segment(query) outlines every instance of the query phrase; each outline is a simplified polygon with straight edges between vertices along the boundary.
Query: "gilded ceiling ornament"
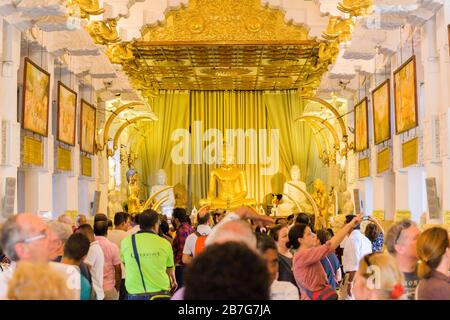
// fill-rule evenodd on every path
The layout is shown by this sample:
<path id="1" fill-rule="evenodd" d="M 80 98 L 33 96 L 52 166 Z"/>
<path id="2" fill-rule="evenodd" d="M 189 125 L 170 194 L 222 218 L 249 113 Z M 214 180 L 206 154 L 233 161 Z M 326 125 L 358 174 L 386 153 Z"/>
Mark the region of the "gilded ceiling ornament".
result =
<path id="1" fill-rule="evenodd" d="M 85 18 L 89 18 L 90 15 L 99 15 L 105 12 L 105 8 L 100 8 L 98 0 L 68 0 L 66 5 L 69 9 L 70 13 L 71 16 L 75 15 L 79 15 L 79 17 L 85 19 Z M 80 10 L 75 10 L 75 8 L 79 9 Z"/>
<path id="2" fill-rule="evenodd" d="M 172 22 L 161 26 L 147 26 L 142 29 L 142 40 L 149 42 L 171 41 L 178 42 L 200 42 L 223 41 L 229 42 L 240 41 L 257 41 L 308 40 L 308 30 L 303 26 L 286 25 L 283 12 L 277 9 L 262 7 L 259 0 L 236 1 L 232 0 L 190 0 L 188 7 L 169 11 L 166 15 L 166 20 Z"/>
<path id="3" fill-rule="evenodd" d="M 348 13 L 351 17 L 369 15 L 371 14 L 372 2 L 372 0 L 343 0 L 343 1 L 339 3 L 337 8 L 341 11 L 345 13 Z"/>
<path id="4" fill-rule="evenodd" d="M 234 68 L 230 67 L 226 68 L 220 67 L 214 67 L 212 68 L 202 69 L 201 72 L 208 75 L 219 77 L 233 77 L 246 74 L 251 73 L 252 70 L 247 68 Z"/>
<path id="5" fill-rule="evenodd" d="M 353 18 L 345 19 L 338 17 L 330 17 L 329 22 L 327 28 L 322 35 L 324 39 L 332 41 L 346 42 L 351 40 L 351 35 L 355 26 L 355 22 Z"/>
<path id="6" fill-rule="evenodd" d="M 201 16 L 195 15 L 196 16 L 192 16 L 188 23 L 188 27 L 190 32 L 194 34 L 198 34 L 202 32 L 204 29 L 204 20 Z"/>
<path id="7" fill-rule="evenodd" d="M 128 42 L 123 42 L 125 43 L 115 44 L 109 45 L 106 54 L 112 63 L 117 64 L 121 64 L 125 63 L 134 59 L 133 47 L 132 43 Z"/>
<path id="8" fill-rule="evenodd" d="M 89 22 L 87 26 L 85 27 L 87 31 L 95 43 L 103 45 L 120 41 L 120 38 L 117 31 L 117 19 L 108 19 L 105 21 L 93 21 Z"/>

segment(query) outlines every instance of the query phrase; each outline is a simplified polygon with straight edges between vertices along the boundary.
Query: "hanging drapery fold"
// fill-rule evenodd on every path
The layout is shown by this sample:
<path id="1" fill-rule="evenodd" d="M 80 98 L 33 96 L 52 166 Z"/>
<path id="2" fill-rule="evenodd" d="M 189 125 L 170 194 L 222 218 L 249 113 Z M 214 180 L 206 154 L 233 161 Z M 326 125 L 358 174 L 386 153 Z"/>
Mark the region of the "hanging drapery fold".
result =
<path id="1" fill-rule="evenodd" d="M 208 148 L 213 143 L 217 152 L 222 152 L 222 144 L 227 138 L 227 131 L 234 133 L 235 158 L 238 162 L 238 166 L 246 172 L 248 192 L 248 197 L 256 199 L 257 203 L 265 205 L 270 202 L 272 193 L 282 193 L 284 182 L 290 179 L 289 170 L 293 164 L 298 164 L 302 172 L 302 178 L 308 185 L 317 177 L 326 178 L 326 173 L 318 157 L 317 149 L 313 140 L 311 128 L 302 123 L 293 121 L 302 114 L 304 108 L 303 103 L 295 91 L 266 92 L 262 91 L 189 91 L 191 92 L 164 91 L 153 100 L 152 108 L 160 120 L 146 127 L 142 126 L 142 130 L 150 132 L 141 147 L 140 158 L 137 162 L 138 168 L 142 173 L 142 181 L 146 181 L 146 192 L 155 182 L 155 174 L 158 169 L 165 169 L 168 177 L 168 183 L 172 185 L 182 183 L 188 190 L 189 207 L 198 206 L 198 200 L 208 197 L 209 175 L 212 169 L 218 167 L 217 163 L 208 162 L 206 154 L 211 154 L 217 161 L 221 154 L 217 155 Z M 181 141 L 171 141 L 172 133 L 177 129 L 186 129 L 190 134 L 190 148 L 188 156 L 189 164 L 175 165 L 171 157 L 172 149 Z M 276 156 L 279 160 L 276 170 L 271 173 Z M 245 144 L 238 144 L 237 136 L 244 137 Z M 276 131 L 279 137 L 279 142 L 273 136 Z M 271 142 L 278 142 L 276 149 Z"/>

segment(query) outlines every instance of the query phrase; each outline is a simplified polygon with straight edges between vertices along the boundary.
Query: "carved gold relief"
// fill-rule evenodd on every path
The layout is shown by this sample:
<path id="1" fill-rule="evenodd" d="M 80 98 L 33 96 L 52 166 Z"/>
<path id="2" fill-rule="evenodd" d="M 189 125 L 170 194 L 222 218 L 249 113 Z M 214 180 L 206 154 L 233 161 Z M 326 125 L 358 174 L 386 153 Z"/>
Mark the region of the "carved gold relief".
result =
<path id="1" fill-rule="evenodd" d="M 232 0 L 190 0 L 187 8 L 169 11 L 166 15 L 166 24 L 162 26 L 144 27 L 141 40 L 151 42 L 169 41 L 182 42 L 200 42 L 223 41 L 227 42 L 240 41 L 257 41 L 308 40 L 308 30 L 302 26 L 286 25 L 283 13 L 279 10 L 262 7 L 259 0 L 236 1 Z"/>
<path id="2" fill-rule="evenodd" d="M 105 12 L 105 9 L 101 8 L 100 8 L 98 0 L 68 0 L 67 2 L 67 6 L 69 10 L 70 15 L 79 15 L 79 17 L 85 19 L 85 18 L 89 18 L 90 15 L 99 15 Z"/>
<path id="3" fill-rule="evenodd" d="M 109 45 L 106 54 L 112 63 L 117 64 L 122 64 L 133 60 L 134 59 L 133 46 L 131 43 L 121 43 L 119 44 L 115 44 Z"/>
<path id="4" fill-rule="evenodd" d="M 105 44 L 114 43 L 120 41 L 120 38 L 117 31 L 117 19 L 108 19 L 105 21 L 92 21 L 85 27 L 87 31 L 95 43 L 105 45 Z"/>
<path id="5" fill-rule="evenodd" d="M 351 16 L 362 16 L 371 14 L 372 0 L 344 0 L 338 4 L 338 8 L 341 12 L 347 13 Z"/>
<path id="6" fill-rule="evenodd" d="M 346 42 L 351 40 L 351 35 L 355 26 L 355 22 L 353 18 L 345 19 L 338 17 L 330 17 L 329 22 L 327 28 L 322 35 L 324 39 L 332 41 Z"/>

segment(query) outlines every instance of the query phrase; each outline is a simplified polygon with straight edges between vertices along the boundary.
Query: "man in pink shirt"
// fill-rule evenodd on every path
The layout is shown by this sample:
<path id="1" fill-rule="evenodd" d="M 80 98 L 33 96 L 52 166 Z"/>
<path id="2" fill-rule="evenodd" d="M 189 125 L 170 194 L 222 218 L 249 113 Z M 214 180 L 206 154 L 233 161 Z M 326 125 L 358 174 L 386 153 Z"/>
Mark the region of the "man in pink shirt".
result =
<path id="1" fill-rule="evenodd" d="M 108 230 L 108 221 L 97 221 L 94 225 L 94 229 L 95 237 L 99 244 L 103 252 L 104 256 L 103 283 L 103 288 L 105 296 L 103 300 L 117 300 L 120 286 L 121 278 L 121 264 L 119 248 L 112 242 L 106 238 Z"/>

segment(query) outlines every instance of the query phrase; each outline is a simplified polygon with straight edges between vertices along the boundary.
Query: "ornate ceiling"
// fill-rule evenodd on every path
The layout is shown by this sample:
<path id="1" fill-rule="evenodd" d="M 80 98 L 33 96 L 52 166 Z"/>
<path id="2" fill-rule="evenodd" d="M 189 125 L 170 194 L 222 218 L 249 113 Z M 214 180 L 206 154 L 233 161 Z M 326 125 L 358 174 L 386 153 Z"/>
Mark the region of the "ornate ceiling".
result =
<path id="1" fill-rule="evenodd" d="M 331 57 L 311 79 L 309 89 L 320 82 L 319 93 L 339 92 L 344 88 L 351 91 L 358 87 L 357 75 L 383 71 L 392 54 L 408 44 L 411 34 L 442 7 L 444 0 L 268 0 L 234 1 L 240 11 L 229 4 L 227 11 L 221 13 L 222 7 L 192 9 L 199 0 L 20 0 L 0 0 L 0 14 L 11 24 L 22 31 L 26 31 L 24 39 L 53 53 L 66 68 L 94 87 L 103 99 L 110 99 L 118 92 L 129 95 L 124 99 L 137 99 L 132 87 L 144 84 L 144 93 L 153 93 L 159 88 L 205 88 L 212 86 L 252 88 L 286 88 L 304 83 L 307 72 L 303 69 L 301 77 L 298 70 L 313 64 L 320 52 L 319 43 L 339 42 L 339 55 L 333 47 L 322 48 L 322 56 Z M 192 41 L 204 36 L 210 42 L 212 33 L 233 24 L 233 18 L 235 25 L 240 25 L 245 32 L 234 32 L 236 38 L 227 40 L 242 41 L 249 33 L 253 33 L 252 43 L 228 51 L 214 43 L 210 43 L 213 50 L 196 50 L 198 43 L 186 43 L 176 46 L 155 42 L 159 31 L 173 29 L 171 40 L 186 39 L 189 33 Z M 291 40 L 305 39 L 316 43 L 300 50 L 311 53 L 306 61 L 294 52 L 300 44 L 289 42 L 275 44 L 280 54 L 268 54 L 270 45 L 267 37 L 258 39 L 255 34 L 264 34 Z M 285 33 L 263 28 L 269 25 L 273 26 L 275 20 L 276 26 L 296 30 L 303 35 L 294 38 Z M 155 69 L 140 78 L 133 76 L 133 64 Z M 253 5 L 254 11 L 247 14 L 239 6 L 248 2 Z M 176 61 L 160 60 L 163 54 L 177 56 Z M 266 59 L 254 59 L 250 53 L 252 48 Z M 270 12 L 274 20 L 257 18 L 262 14 Z M 187 12 L 184 29 L 174 28 L 182 25 L 183 12 Z M 339 23 L 348 19 L 355 15 L 351 24 Z M 243 59 L 248 59 L 252 64 L 243 65 Z M 280 58 L 284 54 L 293 58 Z M 230 21 L 217 19 L 228 17 Z M 370 1 L 373 5 L 368 12 Z M 212 4 L 220 1 L 207 1 Z"/>
<path id="2" fill-rule="evenodd" d="M 260 0 L 235 1 L 231 0 L 190 0 L 188 6 L 167 11 L 164 25 L 144 25 L 141 30 L 141 36 L 138 40 L 109 45 L 107 53 L 111 61 L 122 64 L 124 70 L 129 76 L 134 88 L 143 92 L 144 97 L 155 94 L 161 89 L 200 90 L 249 90 L 298 89 L 311 94 L 313 89 L 319 85 L 321 77 L 336 56 L 338 40 L 332 35 L 330 41 L 318 40 L 314 37 L 309 36 L 309 27 L 305 24 L 294 25 L 286 23 L 284 14 L 281 10 L 262 6 Z M 91 34 L 95 34 L 94 30 L 88 25 Z M 104 32 L 96 32 L 101 38 Z M 97 43 L 102 43 L 104 39 L 98 39 Z M 129 48 L 124 48 L 125 43 Z"/>

